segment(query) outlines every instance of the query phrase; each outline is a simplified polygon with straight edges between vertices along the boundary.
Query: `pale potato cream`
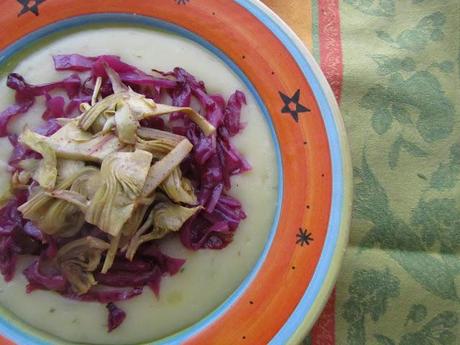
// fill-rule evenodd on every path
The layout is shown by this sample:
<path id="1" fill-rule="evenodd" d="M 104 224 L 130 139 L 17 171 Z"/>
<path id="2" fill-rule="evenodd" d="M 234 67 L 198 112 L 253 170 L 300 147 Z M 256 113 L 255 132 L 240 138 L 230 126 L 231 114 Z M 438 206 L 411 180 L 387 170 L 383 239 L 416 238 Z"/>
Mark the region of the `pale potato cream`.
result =
<path id="1" fill-rule="evenodd" d="M 226 98 L 238 88 L 245 92 L 248 102 L 243 111 L 242 120 L 247 124 L 243 133 L 234 138 L 234 142 L 252 165 L 253 171 L 233 178 L 232 194 L 241 201 L 249 217 L 241 224 L 231 244 L 226 249 L 218 251 L 206 250 L 195 252 L 185 249 L 177 238 L 169 241 L 163 247 L 165 252 L 175 257 L 187 259 L 184 271 L 172 277 L 165 277 L 162 282 L 159 301 L 147 287 L 142 295 L 131 300 L 117 303 L 128 315 L 122 326 L 111 333 L 107 333 L 107 311 L 103 304 L 71 301 L 51 292 L 37 291 L 30 294 L 25 293 L 25 279 L 21 272 L 23 267 L 18 267 L 15 279 L 7 285 L 0 276 L 0 303 L 30 325 L 70 341 L 99 344 L 128 344 L 158 339 L 190 326 L 204 317 L 227 299 L 249 273 L 262 251 L 274 219 L 277 196 L 277 170 L 274 146 L 267 124 L 253 97 L 240 79 L 218 58 L 194 42 L 169 34 L 142 28 L 113 27 L 109 28 L 95 28 L 68 34 L 34 52 L 13 68 L 31 83 L 42 83 L 60 79 L 69 74 L 54 71 L 52 60 L 52 54 L 79 53 L 85 55 L 115 54 L 121 56 L 123 60 L 146 71 L 152 68 L 168 71 L 177 66 L 183 67 L 205 82 L 210 93 L 220 93 Z M 43 103 L 35 105 L 28 115 L 17 120 L 12 127 L 18 132 L 26 123 L 33 128 L 40 124 L 43 107 Z M 4 167 L 12 149 L 6 138 L 0 138 L 0 157 L 1 163 L 0 186 L 5 187 L 9 177 Z M 2 110 L 13 101 L 13 92 L 6 89 L 4 77 L 1 81 L 0 106 Z"/>

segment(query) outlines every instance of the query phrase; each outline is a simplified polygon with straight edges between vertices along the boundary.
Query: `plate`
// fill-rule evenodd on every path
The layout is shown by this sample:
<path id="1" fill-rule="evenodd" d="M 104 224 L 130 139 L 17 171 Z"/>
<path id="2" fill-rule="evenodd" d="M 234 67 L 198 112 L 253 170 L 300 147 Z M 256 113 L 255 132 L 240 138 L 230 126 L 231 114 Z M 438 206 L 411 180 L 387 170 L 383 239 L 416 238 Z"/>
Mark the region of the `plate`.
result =
<path id="1" fill-rule="evenodd" d="M 274 224 L 262 254 L 251 272 L 229 298 L 209 315 L 194 325 L 167 338 L 154 342 L 160 344 L 276 344 L 297 343 L 306 335 L 321 311 L 333 287 L 347 242 L 351 208 L 351 184 L 352 176 L 349 150 L 342 118 L 332 92 L 314 59 L 294 33 L 278 17 L 258 0 L 174 0 L 140 1 L 134 0 L 114 1 L 37 0 L 27 1 L 4 0 L 0 5 L 0 70 L 7 71 L 6 61 L 32 43 L 62 30 L 95 23 L 140 24 L 171 32 L 196 42 L 223 60 L 245 83 L 259 104 L 271 129 L 276 148 L 279 180 L 278 205 Z M 66 343 L 27 325 L 5 310 L 1 310 L 0 332 L 6 338 L 0 341 L 7 344 L 7 338 L 18 344 Z"/>

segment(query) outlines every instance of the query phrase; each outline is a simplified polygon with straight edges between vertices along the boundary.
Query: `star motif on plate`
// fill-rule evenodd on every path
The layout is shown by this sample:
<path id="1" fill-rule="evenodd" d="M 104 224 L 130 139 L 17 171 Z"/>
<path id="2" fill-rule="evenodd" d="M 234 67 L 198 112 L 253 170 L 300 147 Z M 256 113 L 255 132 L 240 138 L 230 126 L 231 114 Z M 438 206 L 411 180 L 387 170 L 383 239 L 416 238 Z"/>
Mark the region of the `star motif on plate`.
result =
<path id="1" fill-rule="evenodd" d="M 310 245 L 311 242 L 315 240 L 312 237 L 312 233 L 308 232 L 308 230 L 306 229 L 299 228 L 299 232 L 296 235 L 297 241 L 296 239 L 296 244 L 298 244 L 303 247 L 305 245 Z"/>
<path id="2" fill-rule="evenodd" d="M 34 13 L 37 17 L 39 14 L 39 8 L 38 10 L 39 5 L 46 1 L 44 0 L 17 0 L 23 7 L 20 12 L 19 11 L 18 17 L 29 12 Z"/>
<path id="3" fill-rule="evenodd" d="M 279 90 L 279 94 L 284 104 L 283 108 L 281 110 L 282 113 L 290 113 L 290 114 L 295 121 L 298 122 L 299 117 L 299 113 L 310 112 L 310 109 L 301 104 L 300 103 L 300 89 L 298 89 L 291 98 L 280 91 Z"/>
<path id="4" fill-rule="evenodd" d="M 176 3 L 180 5 L 185 5 L 191 0 L 176 0 Z"/>

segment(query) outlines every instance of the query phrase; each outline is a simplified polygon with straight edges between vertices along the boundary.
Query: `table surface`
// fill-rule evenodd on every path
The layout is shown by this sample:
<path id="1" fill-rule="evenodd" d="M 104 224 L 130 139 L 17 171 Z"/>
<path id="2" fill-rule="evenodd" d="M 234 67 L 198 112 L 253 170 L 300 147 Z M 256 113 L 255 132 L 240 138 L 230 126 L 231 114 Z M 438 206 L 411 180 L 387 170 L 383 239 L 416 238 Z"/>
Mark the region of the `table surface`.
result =
<path id="1" fill-rule="evenodd" d="M 300 0 L 264 0 L 267 4 L 293 28 L 318 60 L 338 99 L 350 139 L 354 170 L 354 208 L 350 242 L 335 290 L 324 312 L 304 343 L 316 345 L 444 345 L 460 343 L 460 27 L 460 0 Z"/>

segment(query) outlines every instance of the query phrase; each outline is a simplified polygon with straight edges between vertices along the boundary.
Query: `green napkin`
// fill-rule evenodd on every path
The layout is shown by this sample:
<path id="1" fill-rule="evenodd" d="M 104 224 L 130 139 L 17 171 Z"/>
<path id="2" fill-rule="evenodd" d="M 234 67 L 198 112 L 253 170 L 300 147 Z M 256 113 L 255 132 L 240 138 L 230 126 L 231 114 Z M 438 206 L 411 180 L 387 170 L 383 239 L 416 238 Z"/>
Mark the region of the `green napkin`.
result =
<path id="1" fill-rule="evenodd" d="M 351 144 L 354 169 L 354 208 L 350 244 L 337 285 L 336 316 L 336 344 L 357 344 L 403 345 L 460 344 L 460 78 L 460 2 L 456 0 L 375 0 L 347 0 L 340 3 L 340 10 L 344 73 L 341 106 Z"/>

